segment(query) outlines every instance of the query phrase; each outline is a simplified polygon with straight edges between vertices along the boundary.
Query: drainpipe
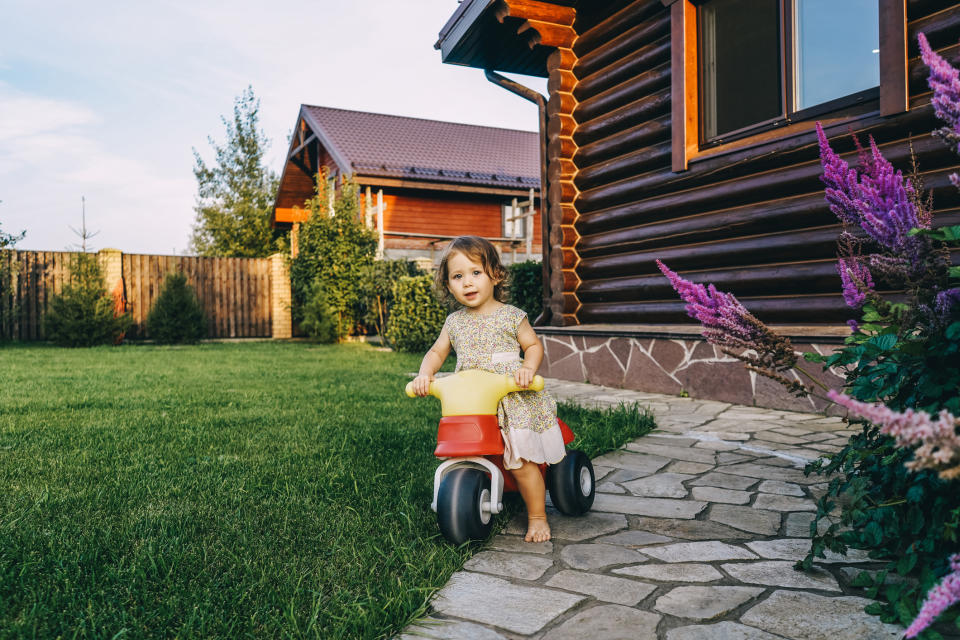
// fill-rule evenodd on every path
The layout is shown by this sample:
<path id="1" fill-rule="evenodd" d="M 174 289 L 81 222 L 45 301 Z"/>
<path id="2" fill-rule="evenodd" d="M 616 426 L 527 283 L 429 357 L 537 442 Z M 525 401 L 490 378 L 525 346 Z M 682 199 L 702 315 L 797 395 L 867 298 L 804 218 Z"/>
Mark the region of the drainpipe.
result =
<path id="1" fill-rule="evenodd" d="M 537 104 L 539 113 L 540 162 L 541 176 L 540 195 L 541 201 L 542 261 L 543 297 L 542 312 L 534 321 L 534 325 L 539 326 L 548 325 L 551 317 L 550 298 L 550 222 L 548 201 L 549 187 L 548 183 L 547 132 L 547 102 L 545 97 L 536 91 L 509 79 L 491 70 L 484 70 L 485 76 L 491 82 L 500 86 L 525 99 Z"/>

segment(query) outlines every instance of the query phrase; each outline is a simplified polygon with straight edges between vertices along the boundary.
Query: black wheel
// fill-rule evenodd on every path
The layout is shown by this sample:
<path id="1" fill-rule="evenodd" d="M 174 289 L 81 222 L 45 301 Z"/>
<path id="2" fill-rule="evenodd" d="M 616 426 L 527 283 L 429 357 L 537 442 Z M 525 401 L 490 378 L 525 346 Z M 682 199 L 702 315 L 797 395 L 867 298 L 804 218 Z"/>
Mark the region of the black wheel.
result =
<path id="1" fill-rule="evenodd" d="M 473 468 L 456 468 L 443 477 L 438 491 L 437 518 L 439 527 L 445 538 L 456 546 L 468 540 L 480 540 L 486 538 L 491 531 L 493 519 L 491 513 L 483 508 L 483 503 L 491 501 L 490 488 L 490 479 L 484 472 Z"/>
<path id="2" fill-rule="evenodd" d="M 585 514 L 591 507 L 594 501 L 595 493 L 595 479 L 591 460 L 580 450 L 569 450 L 563 460 L 556 464 L 549 467 L 547 474 L 547 484 L 553 504 L 563 515 L 578 516 Z"/>

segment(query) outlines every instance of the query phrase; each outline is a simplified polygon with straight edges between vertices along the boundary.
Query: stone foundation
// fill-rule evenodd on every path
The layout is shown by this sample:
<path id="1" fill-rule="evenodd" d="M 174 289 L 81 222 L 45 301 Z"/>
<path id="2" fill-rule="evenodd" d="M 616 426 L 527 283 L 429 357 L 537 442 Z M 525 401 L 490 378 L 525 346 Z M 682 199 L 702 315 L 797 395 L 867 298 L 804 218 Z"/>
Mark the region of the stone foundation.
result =
<path id="1" fill-rule="evenodd" d="M 680 334 L 618 331 L 616 336 L 601 330 L 536 327 L 545 348 L 544 361 L 540 369 L 541 375 L 567 380 L 642 391 L 692 397 L 766 408 L 823 412 L 828 403 L 817 398 L 795 398 L 777 382 L 747 370 L 743 363 L 725 354 L 695 333 Z M 805 352 L 831 353 L 841 341 L 835 336 L 790 337 L 799 355 Z M 834 370 L 823 372 L 820 364 L 805 362 L 801 358 L 799 365 L 829 388 L 839 389 L 845 379 Z M 795 371 L 790 371 L 787 378 L 809 382 Z"/>

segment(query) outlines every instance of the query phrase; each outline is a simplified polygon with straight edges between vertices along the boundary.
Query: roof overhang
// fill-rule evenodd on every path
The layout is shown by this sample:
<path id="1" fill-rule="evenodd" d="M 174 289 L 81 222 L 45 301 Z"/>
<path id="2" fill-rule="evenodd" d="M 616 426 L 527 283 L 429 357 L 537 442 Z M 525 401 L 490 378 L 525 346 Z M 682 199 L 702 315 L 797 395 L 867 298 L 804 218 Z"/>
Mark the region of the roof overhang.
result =
<path id="1" fill-rule="evenodd" d="M 533 21 L 517 16 L 517 11 L 511 11 L 510 0 L 464 0 L 441 30 L 435 48 L 441 50 L 442 62 L 491 70 L 544 77 L 548 76 L 546 65 L 547 58 L 557 45 L 544 38 Z M 577 0 L 550 0 L 537 2 L 524 2 L 525 6 L 535 5 L 554 6 L 561 11 L 565 8 L 575 7 Z"/>

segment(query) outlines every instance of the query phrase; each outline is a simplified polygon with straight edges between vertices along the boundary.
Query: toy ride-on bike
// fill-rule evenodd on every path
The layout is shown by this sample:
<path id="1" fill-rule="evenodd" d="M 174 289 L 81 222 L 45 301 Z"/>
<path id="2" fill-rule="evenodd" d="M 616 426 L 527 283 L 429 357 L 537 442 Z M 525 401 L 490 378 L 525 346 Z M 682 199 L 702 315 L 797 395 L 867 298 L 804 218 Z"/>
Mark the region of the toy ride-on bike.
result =
<path id="1" fill-rule="evenodd" d="M 492 516 L 502 510 L 503 492 L 518 490 L 512 475 L 504 470 L 502 458 L 504 446 L 497 418 L 497 407 L 501 398 L 511 392 L 525 390 L 517 385 L 513 377 L 477 370 L 467 370 L 435 380 L 430 385 L 428 393 L 440 399 L 442 416 L 439 425 L 435 455 L 444 460 L 435 472 L 432 508 L 437 514 L 439 528 L 446 539 L 455 544 L 486 538 L 492 528 Z M 580 450 L 568 450 L 563 460 L 553 465 L 540 465 L 553 505 L 563 514 L 574 516 L 583 515 L 592 507 L 595 492 L 593 467 L 587 455 Z M 574 440 L 574 434 L 564 422 L 558 419 L 565 446 Z M 538 374 L 526 390 L 543 390 L 544 379 Z M 407 396 L 415 397 L 411 381 L 406 388 Z"/>

